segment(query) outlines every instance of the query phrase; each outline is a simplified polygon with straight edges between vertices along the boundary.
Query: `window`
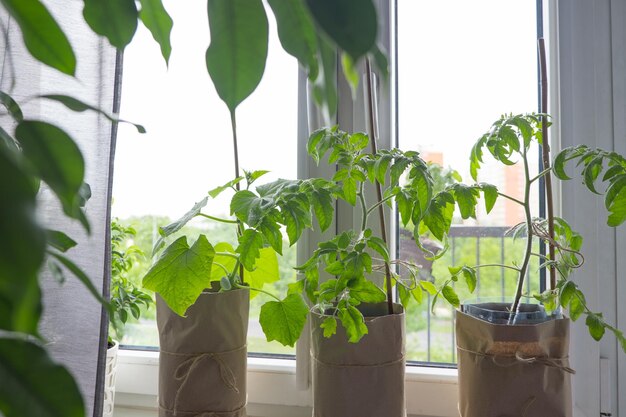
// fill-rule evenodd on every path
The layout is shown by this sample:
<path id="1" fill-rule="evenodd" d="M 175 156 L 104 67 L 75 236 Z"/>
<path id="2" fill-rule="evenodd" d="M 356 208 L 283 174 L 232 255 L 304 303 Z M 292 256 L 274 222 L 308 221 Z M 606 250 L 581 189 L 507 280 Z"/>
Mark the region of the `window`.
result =
<path id="1" fill-rule="evenodd" d="M 379 90 L 380 130 L 392 132 L 400 148 L 419 150 L 424 158 L 445 168 L 454 166 L 466 180 L 470 146 L 503 111 L 526 112 L 537 110 L 536 7 L 535 2 L 486 0 L 471 2 L 452 0 L 441 2 L 408 0 L 380 1 L 381 37 L 398 49 L 389 55 L 397 66 L 392 88 Z M 167 71 L 147 33 L 142 31 L 125 53 L 122 117 L 144 123 L 150 134 L 142 137 L 121 125 L 116 158 L 113 215 L 136 226 L 141 237 L 136 238 L 148 255 L 157 228 L 184 213 L 211 188 L 232 179 L 233 169 L 229 161 L 219 161 L 216 155 L 230 155 L 231 137 L 226 109 L 216 96 L 205 69 L 204 53 L 192 57 L 191 52 L 204 51 L 209 42 L 204 6 L 168 0 L 165 5 L 176 20 L 190 23 L 174 27 L 174 53 Z M 301 140 L 297 142 L 298 104 L 307 99 L 298 95 L 297 63 L 284 54 L 276 39 L 272 39 L 266 73 L 259 89 L 238 109 L 241 166 L 246 169 L 272 169 L 274 177 L 294 178 L 307 169 L 295 166 L 304 159 Z M 430 266 L 424 262 L 423 273 L 437 277 L 447 273 L 446 265 L 509 260 L 517 243 L 502 234 L 521 217 L 514 206 L 500 201 L 489 221 L 480 215 L 474 222 L 455 221 L 450 250 L 444 258 Z M 452 310 L 441 303 L 433 316 L 427 302 L 410 308 L 407 314 L 407 358 L 415 365 L 450 365 L 456 362 Z M 297 391 L 295 381 L 306 381 L 307 375 L 295 376 L 294 361 L 254 360 L 250 360 L 250 403 L 282 404 L 291 407 L 283 415 L 306 415 L 311 393 Z M 456 415 L 456 370 L 412 367 L 407 372 L 407 404 L 410 414 L 446 416 Z M 140 396 L 138 401 L 121 396 L 128 404 L 151 407 L 156 394 L 155 355 L 129 352 L 123 358 L 122 389 Z M 509 273 L 492 270 L 481 275 L 477 296 L 488 297 L 510 295 L 514 288 Z M 158 339 L 150 311 L 140 322 L 131 324 L 123 344 L 138 346 L 158 346 Z M 364 130 L 362 103 L 353 104 L 350 90 L 340 88 L 340 123 L 349 120 L 344 129 Z M 254 317 L 258 309 L 251 308 L 249 352 L 295 354 L 275 343 L 267 344 Z M 484 169 L 482 181 L 491 182 L 515 195 L 519 172 Z M 397 253 L 421 261 L 408 232 L 396 229 Z M 144 378 L 155 378 L 147 388 L 136 381 L 136 373 L 145 368 L 150 369 Z M 351 224 L 352 217 L 339 209 L 337 225 Z M 308 346 L 300 345 L 297 360 L 308 358 Z M 539 288 L 539 274 L 533 275 L 531 291 Z M 296 254 L 293 248 L 285 265 L 294 265 Z M 260 411 L 263 407 L 250 411 L 254 415 L 280 415 Z M 434 397 L 447 399 L 437 404 L 427 401 Z M 223 214 L 228 211 L 225 198 L 220 205 Z M 300 252 L 313 244 L 305 240 Z M 198 222 L 198 229 L 209 227 Z"/>

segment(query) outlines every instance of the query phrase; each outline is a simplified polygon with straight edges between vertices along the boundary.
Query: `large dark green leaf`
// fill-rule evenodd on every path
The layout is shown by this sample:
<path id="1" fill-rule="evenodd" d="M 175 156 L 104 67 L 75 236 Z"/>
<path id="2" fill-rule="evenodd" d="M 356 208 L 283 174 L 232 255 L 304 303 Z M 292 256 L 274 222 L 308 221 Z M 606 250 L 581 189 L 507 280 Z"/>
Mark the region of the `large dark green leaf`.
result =
<path id="1" fill-rule="evenodd" d="M 92 105 L 85 103 L 80 100 L 73 97 L 59 94 L 51 94 L 47 95 L 43 95 L 40 97 L 58 102 L 72 110 L 78 112 L 83 112 L 89 110 L 93 111 L 102 115 L 112 122 L 118 122 L 131 124 L 136 128 L 139 133 L 146 133 L 146 129 L 141 125 L 137 124 L 121 119 L 115 114 L 111 114 L 104 110 Z"/>
<path id="2" fill-rule="evenodd" d="M 0 102 L 8 111 L 15 121 L 19 123 L 19 122 L 23 121 L 23 114 L 21 109 L 17 102 L 9 95 L 4 92 L 0 91 Z"/>
<path id="3" fill-rule="evenodd" d="M 356 61 L 374 48 L 377 34 L 377 19 L 376 10 L 371 0 L 306 0 L 316 22 L 338 46 L 350 55 Z"/>
<path id="4" fill-rule="evenodd" d="M 30 341 L 8 336 L 0 337 L 0 404 L 0 413 L 7 417 L 23 417 L 27 416 L 48 417 L 85 417 L 84 404 L 78 386 L 69 372 L 62 366 L 54 362 L 42 347 Z"/>
<path id="5" fill-rule="evenodd" d="M 129 44 L 133 37 L 137 28 L 138 11 L 134 0 L 84 0 L 84 7 L 83 14 L 86 21 L 94 32 L 106 37 L 112 45 L 120 49 L 124 49 Z"/>
<path id="6" fill-rule="evenodd" d="M 308 69 L 308 75 L 310 80 L 314 80 L 317 78 L 319 69 L 316 56 L 317 50 L 317 39 L 314 25 L 309 11 L 305 4 L 304 0 L 267 0 L 273 11 L 277 22 L 279 38 L 284 50 L 296 58 L 302 66 Z"/>
<path id="7" fill-rule="evenodd" d="M 259 319 L 260 323 L 268 341 L 275 340 L 286 346 L 293 346 L 300 336 L 304 326 L 309 309 L 304 302 L 301 295 L 292 293 L 283 300 L 266 302 L 261 308 Z"/>
<path id="8" fill-rule="evenodd" d="M 82 212 L 80 208 L 80 192 L 84 177 L 84 160 L 78 147 L 68 134 L 56 126 L 43 122 L 25 120 L 16 127 L 16 138 L 20 142 L 24 155 L 38 175 L 48 184 L 58 197 L 62 204 L 65 213 L 72 218 L 83 219 L 83 224 L 88 227 L 85 219 L 81 216 Z"/>
<path id="9" fill-rule="evenodd" d="M 110 306 L 106 300 L 102 296 L 100 292 L 94 285 L 91 280 L 74 262 L 67 258 L 61 255 L 56 253 L 50 252 L 49 254 L 58 261 L 73 274 L 76 278 L 80 280 L 90 292 L 105 308 L 110 309 Z"/>
<path id="10" fill-rule="evenodd" d="M 214 249 L 205 236 L 201 234 L 193 245 L 189 247 L 186 236 L 181 237 L 168 246 L 158 260 L 144 277 L 142 283 L 145 288 L 159 293 L 171 309 L 182 317 L 188 308 L 194 303 L 203 290 L 209 286 L 213 259 L 215 254 Z"/>
<path id="11" fill-rule="evenodd" d="M 50 246 L 62 252 L 65 252 L 77 245 L 77 242 L 75 241 L 66 234 L 60 231 L 54 230 L 46 230 L 47 242 Z"/>
<path id="12" fill-rule="evenodd" d="M 163 5 L 161 0 L 140 0 L 141 6 L 139 17 L 144 24 L 150 31 L 154 39 L 159 43 L 162 54 L 166 62 L 169 62 L 172 48 L 171 45 L 170 37 L 173 25 L 173 22 Z"/>
<path id="13" fill-rule="evenodd" d="M 36 190 L 30 177 L 25 174 L 24 170 L 6 148 L 0 146 L 0 208 L 0 278 L 0 329 L 36 334 L 38 321 L 41 311 L 40 291 L 37 276 L 44 259 L 45 247 L 45 234 L 43 229 L 38 226 L 35 216 L 35 202 Z"/>
<path id="14" fill-rule="evenodd" d="M 68 39 L 62 30 L 46 8 L 39 0 L 0 0 L 6 9 L 19 25 L 28 51 L 41 62 L 69 75 L 74 75 L 76 67 L 76 58 Z"/>
<path id="15" fill-rule="evenodd" d="M 207 68 L 219 96 L 233 113 L 238 105 L 256 89 L 263 75 L 268 51 L 268 23 L 266 14 L 261 0 L 208 0 L 208 8 L 211 42 L 206 54 L 206 60 Z"/>

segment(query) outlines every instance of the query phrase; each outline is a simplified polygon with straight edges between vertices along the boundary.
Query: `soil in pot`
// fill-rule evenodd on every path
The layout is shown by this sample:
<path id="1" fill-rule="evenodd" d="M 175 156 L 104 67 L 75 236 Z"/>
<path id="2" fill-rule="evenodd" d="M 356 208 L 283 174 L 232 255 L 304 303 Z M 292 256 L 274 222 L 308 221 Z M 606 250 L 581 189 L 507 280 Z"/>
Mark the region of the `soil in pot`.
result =
<path id="1" fill-rule="evenodd" d="M 159 417 L 210 415 L 222 417 L 244 417 L 246 401 L 247 334 L 249 305 L 249 290 L 236 290 L 219 293 L 219 286 L 215 286 L 202 293 L 194 305 L 188 309 L 186 318 L 176 315 L 166 304 L 161 297 L 157 296 L 157 322 L 160 340 L 159 395 Z"/>
<path id="2" fill-rule="evenodd" d="M 318 313 L 312 312 L 312 329 L 311 348 L 313 379 L 313 417 L 406 417 L 404 390 L 405 358 L 405 315 L 402 307 L 397 304 L 393 306 L 396 314 L 387 315 L 387 303 L 365 304 L 358 306 L 365 317 L 368 333 L 357 343 L 349 343 L 343 327 L 339 324 L 337 328 L 337 333 L 330 338 L 325 338 L 320 325 L 326 316 Z"/>
<path id="3" fill-rule="evenodd" d="M 536 417 L 571 417 L 571 372 L 568 359 L 569 341 L 569 319 L 545 316 L 541 306 L 530 304 L 522 305 L 522 319 L 510 320 L 509 303 L 487 303 L 463 307 L 463 311 L 456 311 L 456 329 L 459 376 L 459 409 L 462 417 L 492 417 L 513 416 Z M 491 317 L 491 321 L 475 317 L 467 312 Z M 515 320 L 519 324 L 507 324 Z"/>

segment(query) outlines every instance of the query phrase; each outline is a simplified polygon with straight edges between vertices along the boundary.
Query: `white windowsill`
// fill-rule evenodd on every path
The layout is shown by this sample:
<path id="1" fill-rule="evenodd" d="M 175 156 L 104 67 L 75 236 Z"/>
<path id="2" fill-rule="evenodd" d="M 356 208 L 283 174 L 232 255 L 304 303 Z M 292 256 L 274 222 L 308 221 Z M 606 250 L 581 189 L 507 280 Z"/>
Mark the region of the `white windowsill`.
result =
<path id="1" fill-rule="evenodd" d="M 311 417 L 311 395 L 310 390 L 301 391 L 296 388 L 295 360 L 250 357 L 248 361 L 248 416 L 253 417 Z M 115 417 L 156 417 L 158 383 L 158 352 L 142 351 L 120 350 L 118 357 L 115 405 Z M 448 417 L 458 416 L 457 401 L 457 369 L 450 369 L 410 366 L 406 370 L 406 403 L 409 416 Z"/>

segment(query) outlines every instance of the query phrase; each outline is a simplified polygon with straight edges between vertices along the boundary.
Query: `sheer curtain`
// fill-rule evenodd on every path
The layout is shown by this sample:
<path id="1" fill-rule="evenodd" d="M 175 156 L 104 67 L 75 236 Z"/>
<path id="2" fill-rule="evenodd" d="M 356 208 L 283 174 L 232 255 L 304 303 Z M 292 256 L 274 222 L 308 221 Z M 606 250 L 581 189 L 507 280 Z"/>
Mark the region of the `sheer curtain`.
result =
<path id="1" fill-rule="evenodd" d="M 68 255 L 90 278 L 98 289 L 108 298 L 110 273 L 109 218 L 112 160 L 115 131 L 108 121 L 93 112 L 75 113 L 56 103 L 36 98 L 40 94 L 60 93 L 72 96 L 110 112 L 114 109 L 116 80 L 116 51 L 103 39 L 95 35 L 84 22 L 81 1 L 51 0 L 44 2 L 67 34 L 77 56 L 78 64 L 75 78 L 69 77 L 43 65 L 31 57 L 26 50 L 17 24 L 9 19 L 5 11 L 0 7 L 0 16 L 6 36 L 0 39 L 1 50 L 0 87 L 18 100 L 27 119 L 43 120 L 57 125 L 69 132 L 81 149 L 86 163 L 86 182 L 91 186 L 92 196 L 85 207 L 91 227 L 91 234 L 87 235 L 79 224 L 64 217 L 54 195 L 47 189 L 41 189 L 39 206 L 41 222 L 49 228 L 63 231 L 78 242 L 78 246 L 69 251 Z M 107 320 L 101 306 L 77 279 L 67 273 L 65 283 L 59 283 L 45 270 L 41 278 L 44 312 L 40 327 L 50 353 L 58 361 L 66 365 L 77 381 L 83 393 L 88 415 L 100 416 L 102 411 L 103 368 L 106 351 Z M 7 119 L 0 121 L 7 128 Z"/>

